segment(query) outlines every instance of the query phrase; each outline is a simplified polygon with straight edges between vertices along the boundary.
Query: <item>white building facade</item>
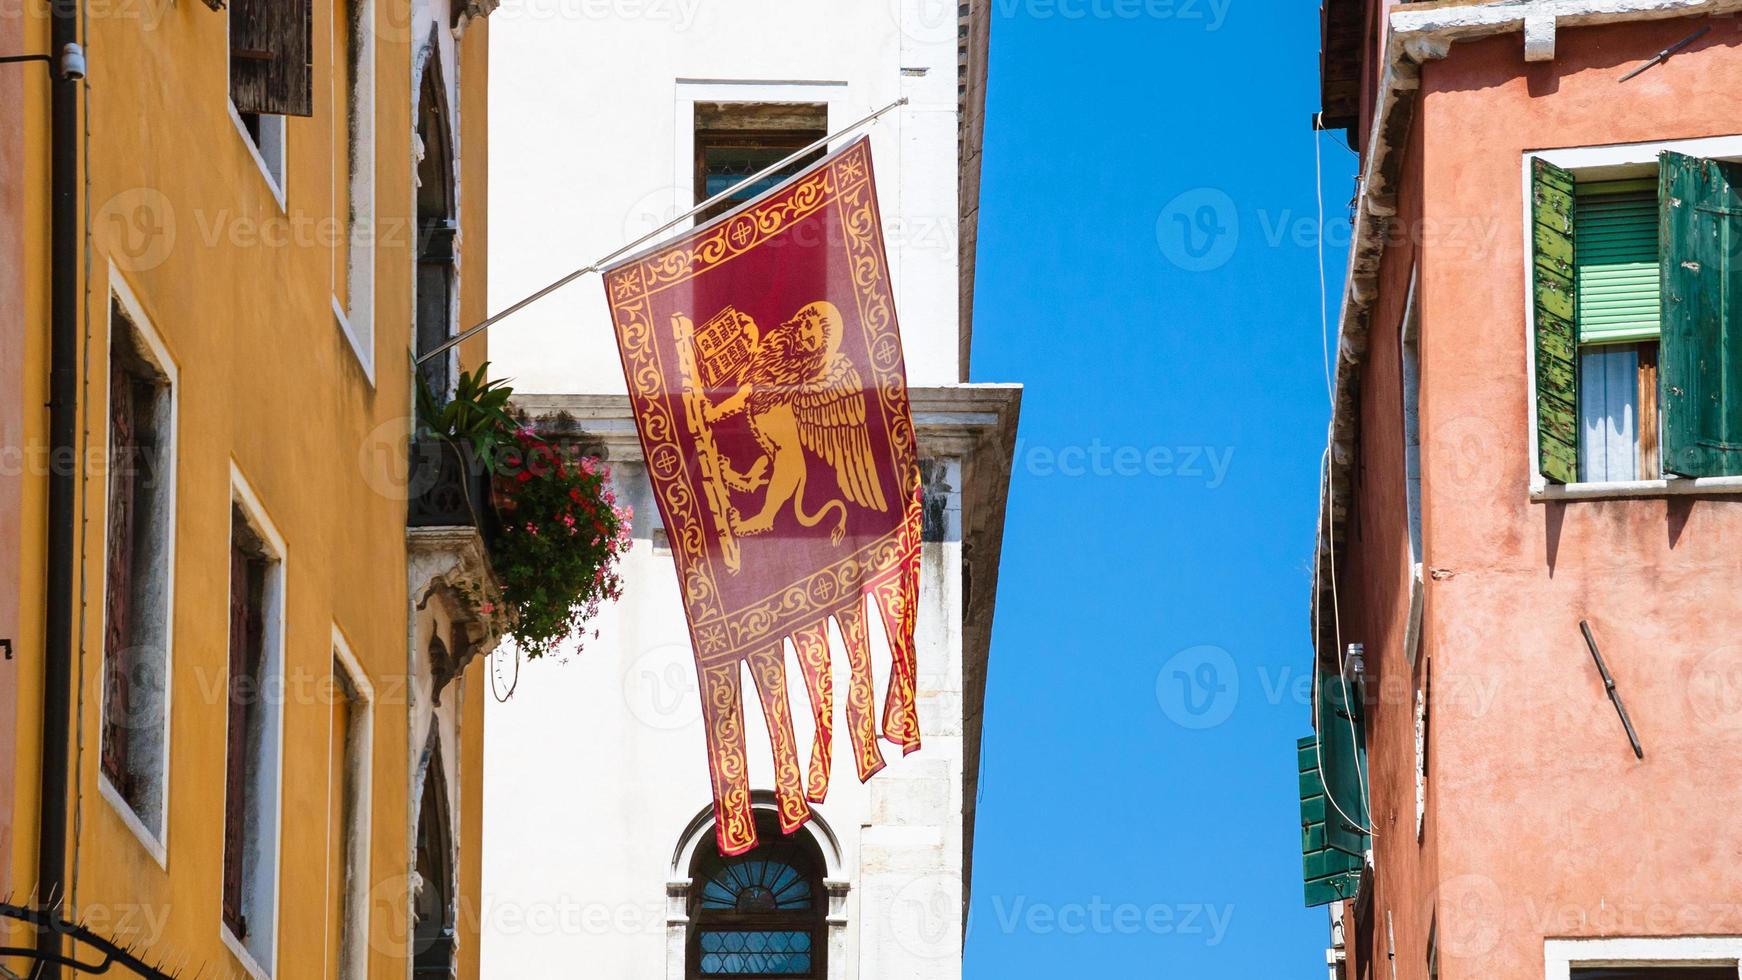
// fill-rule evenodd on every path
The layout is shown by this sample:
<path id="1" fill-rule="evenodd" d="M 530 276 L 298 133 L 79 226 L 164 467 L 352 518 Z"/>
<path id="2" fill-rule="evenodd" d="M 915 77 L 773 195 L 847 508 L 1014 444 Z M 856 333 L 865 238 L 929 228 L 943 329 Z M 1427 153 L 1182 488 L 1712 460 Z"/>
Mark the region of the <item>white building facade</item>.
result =
<path id="1" fill-rule="evenodd" d="M 606 456 L 619 494 L 635 508 L 635 548 L 623 560 L 624 597 L 601 614 L 579 653 L 521 662 L 505 647 L 489 665 L 498 697 L 486 710 L 482 975 L 494 977 L 605 977 L 629 980 L 724 976 L 820 978 L 959 978 L 980 752 L 980 724 L 1006 492 L 1020 388 L 967 383 L 987 4 L 912 0 L 510 0 L 492 16 L 490 308 L 498 309 L 687 211 L 712 193 L 903 96 L 910 101 L 869 128 L 927 495 L 917 650 L 922 748 L 860 785 L 845 737 L 836 736 L 830 796 L 791 838 L 762 827 L 758 850 L 731 860 L 717 855 L 699 692 L 672 559 L 641 459 L 605 299 L 598 278 L 587 277 L 492 328 L 493 375 L 512 377 L 517 403 L 543 432 Z M 758 703 L 745 699 L 757 812 L 772 814 L 772 758 Z M 811 733 L 803 685 L 791 685 L 800 759 L 809 758 Z M 880 633 L 873 638 L 878 692 L 887 684 L 888 654 Z M 846 656 L 835 654 L 836 690 L 846 690 Z M 800 676 L 789 646 L 788 677 Z"/>

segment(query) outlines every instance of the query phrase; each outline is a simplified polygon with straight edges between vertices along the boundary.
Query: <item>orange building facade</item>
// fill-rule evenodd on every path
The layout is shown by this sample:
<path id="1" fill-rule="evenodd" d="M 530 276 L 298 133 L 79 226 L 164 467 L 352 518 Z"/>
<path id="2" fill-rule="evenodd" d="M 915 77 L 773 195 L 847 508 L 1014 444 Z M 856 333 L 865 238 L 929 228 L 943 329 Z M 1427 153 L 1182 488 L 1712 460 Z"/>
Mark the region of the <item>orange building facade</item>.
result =
<path id="1" fill-rule="evenodd" d="M 0 15 L 0 55 L 46 55 L 0 66 L 0 548 L 0 719 L 0 875 L 7 904 L 0 944 L 68 958 L 52 969 L 27 956 L 0 956 L 4 976 L 85 976 L 117 946 L 127 951 L 106 974 L 296 977 L 477 976 L 483 686 L 475 659 L 496 643 L 487 598 L 493 585 L 475 520 L 431 506 L 411 449 L 417 354 L 484 316 L 488 0 L 254 0 L 52 4 L 30 0 Z M 426 363 L 420 375 L 440 390 L 485 355 L 479 340 Z"/>

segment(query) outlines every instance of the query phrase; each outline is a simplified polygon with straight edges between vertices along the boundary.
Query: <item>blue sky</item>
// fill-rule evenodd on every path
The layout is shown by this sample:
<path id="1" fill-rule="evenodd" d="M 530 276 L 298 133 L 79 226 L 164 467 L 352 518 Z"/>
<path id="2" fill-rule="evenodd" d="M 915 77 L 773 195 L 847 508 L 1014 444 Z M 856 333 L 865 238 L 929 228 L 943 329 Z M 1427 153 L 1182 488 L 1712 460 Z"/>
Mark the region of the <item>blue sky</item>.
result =
<path id="1" fill-rule="evenodd" d="M 1306 617 L 1317 469 L 1328 411 L 1320 333 L 1312 114 L 1317 108 L 1318 5 L 1222 0 L 994 0 L 972 379 L 1027 385 L 1009 506 L 989 680 L 966 977 L 1322 978 L 1326 913 L 1302 908 L 1293 743 L 1310 728 L 1299 686 L 1311 664 Z M 1355 159 L 1336 134 L 1321 139 L 1329 307 L 1340 290 Z"/>

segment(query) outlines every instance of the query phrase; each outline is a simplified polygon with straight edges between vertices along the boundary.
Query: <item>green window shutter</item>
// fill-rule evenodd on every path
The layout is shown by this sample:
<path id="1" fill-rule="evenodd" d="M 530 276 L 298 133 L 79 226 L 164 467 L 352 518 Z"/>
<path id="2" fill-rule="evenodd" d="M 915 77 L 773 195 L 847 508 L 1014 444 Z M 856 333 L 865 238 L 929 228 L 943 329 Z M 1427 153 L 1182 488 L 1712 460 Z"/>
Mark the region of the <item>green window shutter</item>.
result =
<path id="1" fill-rule="evenodd" d="M 1335 674 L 1322 675 L 1318 687 L 1318 734 L 1297 741 L 1297 760 L 1301 806 L 1303 866 L 1305 904 L 1310 907 L 1355 897 L 1370 840 L 1364 829 L 1369 824 L 1363 727 L 1359 702 L 1352 700 L 1353 714 L 1343 706 L 1342 687 Z"/>
<path id="2" fill-rule="evenodd" d="M 1317 770 L 1317 736 L 1310 736 L 1297 741 L 1301 810 L 1304 895 L 1305 907 L 1312 907 L 1355 897 L 1364 859 L 1361 855 L 1329 846 L 1326 840 L 1327 813 L 1336 816 L 1328 805 L 1323 785 Z"/>
<path id="3" fill-rule="evenodd" d="M 1546 478 L 1563 484 L 1577 481 L 1577 413 L 1574 254 L 1574 181 L 1570 172 L 1534 157 L 1532 161 L 1532 289 L 1534 310 L 1538 449 L 1538 468 Z"/>
<path id="4" fill-rule="evenodd" d="M 1369 845 L 1368 835 L 1362 830 L 1369 825 L 1367 806 L 1367 780 L 1363 714 L 1358 692 L 1352 687 L 1346 688 L 1336 673 L 1322 674 L 1318 686 L 1318 706 L 1317 719 L 1320 754 L 1327 786 L 1335 805 L 1328 810 L 1326 837 L 1328 846 L 1363 856 Z"/>
<path id="5" fill-rule="evenodd" d="M 1657 181 L 1647 179 L 1583 183 L 1577 186 L 1575 202 L 1574 292 L 1579 343 L 1586 344 L 1633 342 L 1658 338 L 1660 320 Z"/>
<path id="6" fill-rule="evenodd" d="M 1735 253 L 1742 245 L 1742 165 L 1664 152 L 1660 160 L 1661 258 L 1663 293 L 1660 388 L 1663 411 L 1663 469 L 1688 477 L 1742 475 L 1742 313 L 1735 308 L 1742 300 L 1742 264 Z"/>

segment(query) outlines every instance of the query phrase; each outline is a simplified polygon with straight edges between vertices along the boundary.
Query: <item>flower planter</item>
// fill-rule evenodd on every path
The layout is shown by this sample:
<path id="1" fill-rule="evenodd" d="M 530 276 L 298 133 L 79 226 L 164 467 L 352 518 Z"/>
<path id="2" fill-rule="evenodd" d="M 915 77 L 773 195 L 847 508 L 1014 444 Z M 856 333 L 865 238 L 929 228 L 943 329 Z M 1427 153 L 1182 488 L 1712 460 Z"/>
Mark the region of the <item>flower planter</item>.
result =
<path id="1" fill-rule="evenodd" d="M 490 549 L 492 566 L 496 569 L 515 624 L 510 634 L 526 657 L 535 658 L 562 648 L 576 652 L 585 625 L 595 616 L 601 603 L 618 597 L 622 585 L 615 569 L 620 556 L 629 552 L 631 510 L 618 504 L 609 484 L 609 470 L 600 461 L 545 442 L 530 429 L 517 429 L 512 442 L 497 458 L 496 472 L 489 482 L 493 514 L 499 514 L 502 526 Z"/>
<path id="2" fill-rule="evenodd" d="M 420 436 L 412 441 L 408 480 L 409 501 L 407 522 L 410 527 L 473 526 L 488 537 L 495 531 L 494 512 L 490 505 L 491 483 L 487 467 L 466 448 L 448 439 L 434 436 Z"/>

